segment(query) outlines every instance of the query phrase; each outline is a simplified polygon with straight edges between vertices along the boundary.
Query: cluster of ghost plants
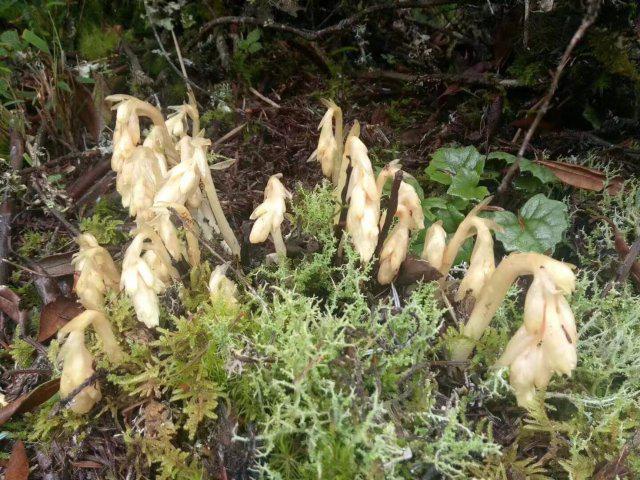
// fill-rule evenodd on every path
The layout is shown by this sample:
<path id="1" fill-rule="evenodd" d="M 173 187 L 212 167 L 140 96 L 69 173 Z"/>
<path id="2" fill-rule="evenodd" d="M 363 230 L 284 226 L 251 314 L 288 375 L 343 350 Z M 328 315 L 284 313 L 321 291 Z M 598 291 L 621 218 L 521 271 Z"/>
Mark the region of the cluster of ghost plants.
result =
<path id="1" fill-rule="evenodd" d="M 124 357 L 105 314 L 104 300 L 107 290 L 123 289 L 132 301 L 138 319 L 151 329 L 159 325 L 159 294 L 180 277 L 173 263 L 184 260 L 194 267 L 200 263 L 199 235 L 208 240 L 221 237 L 223 248 L 234 257 L 240 257 L 240 246 L 222 211 L 206 157 L 210 142 L 199 129 L 199 115 L 192 98 L 165 119 L 155 106 L 126 95 L 114 95 L 106 99 L 116 104 L 117 116 L 113 139 L 112 169 L 116 172 L 116 187 L 136 224 L 119 270 L 109 253 L 88 233 L 77 238 L 80 249 L 73 261 L 78 275 L 76 289 L 78 297 L 86 310 L 60 329 L 59 339 L 66 339 L 61 350 L 62 365 L 61 396 L 71 396 L 70 409 L 85 414 L 101 397 L 99 384 L 89 382 L 93 374 L 93 359 L 84 342 L 84 329 L 92 325 L 109 360 L 116 364 Z M 536 253 L 512 253 L 495 267 L 492 232 L 499 228 L 493 221 L 479 216 L 488 202 L 483 202 L 471 211 L 449 241 L 439 221 L 427 229 L 422 258 L 446 277 L 465 239 L 475 236 L 475 244 L 468 269 L 457 293 L 457 300 L 472 294 L 476 307 L 462 330 L 463 338 L 454 345 L 452 358 L 462 361 L 469 356 L 514 280 L 522 274 L 535 277 L 526 297 L 524 323 L 511 340 L 498 364 L 511 367 L 510 378 L 521 406 L 532 403 L 536 388 L 546 387 L 553 373 L 570 374 L 576 364 L 576 330 L 573 315 L 565 297 L 573 291 L 575 279 L 571 266 Z M 407 257 L 411 233 L 425 228 L 420 198 L 410 184 L 402 180 L 396 185 L 394 211 L 381 212 L 381 198 L 385 184 L 402 170 L 398 162 L 390 162 L 376 177 L 365 144 L 359 139 L 360 127 L 356 121 L 344 138 L 342 111 L 335 103 L 326 100 L 327 111 L 321 121 L 318 146 L 309 159 L 316 159 L 336 190 L 336 224 L 345 212 L 344 228 L 364 264 L 377 257 L 377 280 L 382 285 L 393 282 Z M 290 194 L 281 182 L 279 174 L 271 176 L 264 191 L 264 202 L 253 211 L 250 243 L 262 243 L 270 236 L 279 259 L 287 255 L 281 228 Z M 209 282 L 210 293 L 236 302 L 237 286 L 225 276 L 228 263 L 215 267 Z M 382 233 L 390 217 L 396 223 L 384 239 Z M 183 236 L 174 225 L 174 217 L 185 227 Z M 144 137 L 141 121 L 149 122 Z"/>

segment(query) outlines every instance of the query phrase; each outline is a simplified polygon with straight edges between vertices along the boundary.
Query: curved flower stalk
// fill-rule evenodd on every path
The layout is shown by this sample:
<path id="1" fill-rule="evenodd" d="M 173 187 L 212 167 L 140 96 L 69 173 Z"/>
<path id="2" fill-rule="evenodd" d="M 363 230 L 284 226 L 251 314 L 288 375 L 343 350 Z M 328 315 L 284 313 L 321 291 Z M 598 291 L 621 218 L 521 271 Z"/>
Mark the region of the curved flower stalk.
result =
<path id="1" fill-rule="evenodd" d="M 426 261 L 434 268 L 439 270 L 442 264 L 446 247 L 446 232 L 442 226 L 442 221 L 440 220 L 431 225 L 426 232 L 421 258 Z"/>
<path id="2" fill-rule="evenodd" d="M 197 228 L 190 213 L 184 205 L 158 202 L 151 207 L 140 214 L 137 219 L 138 226 L 142 227 L 147 226 L 152 228 L 157 233 L 169 254 L 176 260 L 183 258 L 192 266 L 200 264 L 200 251 L 197 238 Z M 180 217 L 185 226 L 185 236 L 187 244 L 186 249 L 179 235 L 178 230 L 171 220 L 171 214 L 170 209 L 173 209 Z"/>
<path id="3" fill-rule="evenodd" d="M 315 159 L 321 164 L 323 175 L 333 181 L 335 186 L 338 182 L 339 173 L 341 169 L 340 164 L 342 159 L 343 125 L 342 110 L 331 100 L 320 100 L 327 109 L 318 127 L 320 133 L 317 147 L 307 161 Z"/>
<path id="4" fill-rule="evenodd" d="M 127 294 L 132 300 L 138 320 L 144 323 L 147 327 L 152 328 L 159 324 L 159 304 L 157 295 L 165 289 L 168 278 L 178 278 L 178 273 L 172 265 L 170 257 L 158 235 L 147 226 L 140 229 L 127 249 L 124 256 L 122 269 L 121 284 Z M 155 254 L 145 257 L 141 256 L 144 250 L 151 250 Z M 154 261 L 154 268 L 151 267 L 147 260 Z M 158 268 L 160 264 L 163 268 Z M 148 244 L 144 243 L 149 240 Z"/>
<path id="5" fill-rule="evenodd" d="M 546 388 L 553 373 L 570 375 L 577 365 L 577 331 L 573 314 L 567 301 L 555 284 L 551 275 L 542 267 L 535 275 L 525 300 L 524 322 L 509 342 L 496 366 L 510 366 L 510 382 L 514 390 L 519 405 L 527 407 L 534 404 L 536 388 Z"/>
<path id="6" fill-rule="evenodd" d="M 128 95 L 117 94 L 108 96 L 104 100 L 116 103 L 112 108 L 117 110 L 116 125 L 114 130 L 113 145 L 112 169 L 118 173 L 121 169 L 123 160 L 127 158 L 132 152 L 133 147 L 137 146 L 140 140 L 139 116 L 149 117 L 158 131 L 166 156 L 176 163 L 178 158 L 172 140 L 166 127 L 164 119 L 160 111 L 150 104 Z"/>
<path id="7" fill-rule="evenodd" d="M 456 342 L 452 349 L 452 359 L 459 361 L 465 361 L 472 352 L 474 342 L 480 339 L 510 287 L 520 275 L 539 275 L 544 272 L 553 283 L 556 292 L 561 295 L 568 295 L 575 289 L 575 276 L 571 265 L 556 260 L 538 253 L 530 252 L 528 253 L 513 253 L 507 256 L 498 266 L 488 281 L 480 292 L 468 321 L 462 330 L 462 334 L 467 338 Z M 542 311 L 539 301 L 533 304 L 533 298 L 529 303 L 525 317 L 530 319 L 535 318 L 545 318 L 534 315 L 534 304 L 538 306 L 538 312 Z M 563 304 L 561 308 L 568 308 L 568 304 Z M 534 325 L 533 321 L 528 324 Z"/>
<path id="8" fill-rule="evenodd" d="M 405 182 L 401 182 L 398 195 L 398 204 L 395 215 L 400 219 L 385 242 L 380 253 L 380 264 L 377 277 L 379 283 L 384 285 L 391 283 L 398 273 L 402 263 L 406 258 L 408 250 L 410 231 L 424 228 L 424 219 L 419 197 L 412 186 Z"/>
<path id="9" fill-rule="evenodd" d="M 131 155 L 127 160 L 123 162 L 122 168 L 116 179 L 116 190 L 120 193 L 123 206 L 129 208 L 130 215 L 134 216 L 148 208 L 153 204 L 155 194 L 161 186 L 164 180 L 163 168 L 157 156 L 151 148 L 142 146 L 138 146 L 133 151 Z"/>
<path id="10" fill-rule="evenodd" d="M 199 114 L 196 108 L 190 104 L 185 104 L 178 106 L 170 106 L 169 109 L 175 112 L 167 117 L 165 124 L 169 133 L 175 140 L 179 140 L 188 134 L 188 120 L 190 117 L 193 123 L 192 136 L 196 135 L 199 129 Z"/>
<path id="11" fill-rule="evenodd" d="M 347 193 L 349 204 L 346 221 L 346 231 L 350 234 L 356 250 L 364 263 L 368 262 L 375 252 L 379 231 L 378 223 L 380 215 L 380 199 L 376 182 L 371 164 L 367 154 L 367 149 L 363 142 L 355 136 L 351 136 L 348 140 L 344 151 L 350 159 L 353 167 Z"/>
<path id="12" fill-rule="evenodd" d="M 228 264 L 223 265 L 218 265 L 211 274 L 208 286 L 211 298 L 214 300 L 219 299 L 223 299 L 228 302 L 235 304 L 237 303 L 237 285 L 226 276 L 226 272 L 228 268 Z"/>
<path id="13" fill-rule="evenodd" d="M 280 181 L 282 174 L 271 175 L 264 192 L 264 201 L 250 214 L 250 219 L 255 220 L 255 222 L 250 233 L 250 242 L 254 244 L 265 242 L 267 238 L 270 234 L 277 253 L 286 257 L 286 249 L 281 230 L 281 225 L 284 219 L 284 214 L 286 211 L 286 198 L 292 199 L 292 195 L 283 185 Z"/>
<path id="14" fill-rule="evenodd" d="M 469 267 L 464 277 L 459 286 L 456 296 L 456 301 L 461 301 L 470 293 L 475 300 L 480 291 L 495 270 L 495 264 L 493 248 L 494 244 L 491 229 L 496 227 L 492 221 L 474 216 L 469 222 L 476 231 L 476 238 L 473 250 L 471 255 Z"/>
<path id="15" fill-rule="evenodd" d="M 108 251 L 99 245 L 94 236 L 88 233 L 83 233 L 76 240 L 80 248 L 79 252 L 74 255 L 72 261 L 76 270 L 79 274 L 75 288 L 78 297 L 85 308 L 95 310 L 104 310 L 104 295 L 108 289 L 118 290 L 120 274 Z"/>
<path id="16" fill-rule="evenodd" d="M 204 186 L 204 190 L 208 199 L 210 208 L 215 218 L 218 227 L 222 235 L 224 240 L 234 256 L 240 258 L 240 246 L 225 216 L 217 194 L 207 159 L 206 148 L 210 145 L 210 141 L 200 137 L 193 140 L 194 153 L 193 157 L 201 176 L 201 180 Z"/>
<path id="17" fill-rule="evenodd" d="M 115 364 L 121 362 L 124 357 L 124 353 L 118 345 L 110 325 L 105 315 L 101 312 L 93 310 L 87 310 L 74 318 L 60 329 L 58 333 L 58 339 L 64 342 L 60 350 L 59 358 L 62 362 L 62 373 L 60 381 L 60 397 L 66 398 L 94 374 L 93 363 L 93 357 L 86 348 L 84 336 L 86 328 L 91 324 L 102 343 L 102 348 L 111 362 Z M 100 386 L 96 383 L 87 386 L 74 396 L 69 405 L 70 409 L 76 413 L 81 414 L 87 413 L 101 397 Z"/>

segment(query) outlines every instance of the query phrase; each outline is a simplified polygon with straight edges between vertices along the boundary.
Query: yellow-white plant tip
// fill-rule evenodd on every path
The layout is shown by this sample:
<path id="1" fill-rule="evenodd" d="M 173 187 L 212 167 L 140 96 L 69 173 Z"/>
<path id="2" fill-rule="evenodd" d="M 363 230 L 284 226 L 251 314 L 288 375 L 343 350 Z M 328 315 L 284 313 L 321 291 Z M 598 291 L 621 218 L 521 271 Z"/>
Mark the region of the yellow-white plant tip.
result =
<path id="1" fill-rule="evenodd" d="M 59 357 L 63 365 L 60 380 L 60 394 L 61 398 L 66 398 L 85 381 L 95 373 L 93 366 L 93 358 L 85 346 L 84 337 L 84 331 L 74 331 L 69 333 L 68 337 L 64 343 L 60 350 Z M 78 414 L 83 414 L 88 412 L 102 397 L 98 383 L 94 383 L 93 385 L 89 385 L 76 394 L 69 404 L 69 408 L 74 412 Z"/>
<path id="2" fill-rule="evenodd" d="M 86 310 L 64 325 L 58 332 L 58 339 L 63 343 L 59 353 L 59 358 L 62 362 L 62 372 L 60 384 L 60 394 L 62 398 L 66 398 L 84 382 L 94 374 L 93 363 L 93 358 L 85 345 L 85 329 L 91 324 L 102 343 L 102 348 L 110 362 L 116 364 L 122 361 L 124 354 L 117 343 L 109 322 L 103 312 L 92 310 Z M 85 387 L 72 399 L 69 406 L 74 413 L 82 414 L 88 412 L 101 397 L 99 385 L 97 383 Z"/>
<path id="3" fill-rule="evenodd" d="M 433 268 L 440 269 L 442 263 L 446 245 L 446 232 L 442 226 L 442 221 L 440 220 L 431 225 L 426 232 L 421 258 L 429 263 Z"/>
<path id="4" fill-rule="evenodd" d="M 164 180 L 164 175 L 160 164 L 156 155 L 152 149 L 142 146 L 138 146 L 134 150 L 129 158 L 125 160 L 116 181 L 116 188 L 122 198 L 122 202 L 123 206 L 128 207 L 130 215 L 135 217 L 140 212 L 150 207 L 153 203 L 155 194 L 162 184 Z"/>
<path id="5" fill-rule="evenodd" d="M 347 180 L 346 175 L 348 167 L 351 162 L 351 157 L 352 151 L 356 143 L 353 139 L 359 137 L 360 131 L 360 126 L 359 122 L 355 121 L 347 135 L 343 148 L 343 152 L 341 156 L 340 169 L 334 169 L 334 174 L 336 174 L 338 178 L 334 184 L 336 185 L 335 194 L 338 200 L 341 201 L 341 195 Z M 338 219 L 336 216 L 336 222 Z"/>
<path id="6" fill-rule="evenodd" d="M 214 299 L 223 299 L 228 302 L 233 303 L 237 303 L 237 285 L 226 276 L 226 272 L 228 268 L 228 264 L 218 265 L 211 274 L 208 286 L 211 298 Z"/>
<path id="7" fill-rule="evenodd" d="M 79 252 L 73 256 L 72 262 L 78 275 L 75 289 L 79 299 L 83 306 L 88 309 L 99 310 L 104 309 L 104 296 L 107 290 L 118 290 L 120 274 L 113 260 L 107 250 L 100 246 L 94 236 L 88 233 L 83 233 L 76 240 L 80 248 Z"/>
<path id="8" fill-rule="evenodd" d="M 272 235 L 277 251 L 286 255 L 286 249 L 282 251 L 284 247 L 280 227 L 284 219 L 284 215 L 286 211 L 286 199 L 292 197 L 291 193 L 287 191 L 283 184 L 279 181 L 280 174 L 270 176 L 270 178 L 264 192 L 264 201 L 250 214 L 250 219 L 255 220 L 254 224 L 251 230 L 249 239 L 252 244 L 265 242 L 270 234 Z"/>
<path id="9" fill-rule="evenodd" d="M 166 288 L 166 283 L 160 277 L 158 270 L 154 270 L 142 255 L 144 248 L 152 248 L 158 259 L 164 263 L 166 269 L 174 275 L 175 269 L 171 266 L 169 256 L 161 242 L 155 239 L 155 235 L 147 227 L 139 231 L 127 249 L 124 256 L 122 270 L 121 285 L 132 301 L 138 320 L 144 323 L 147 327 L 152 328 L 159 325 L 159 303 L 157 295 Z M 145 245 L 146 239 L 151 239 L 150 246 Z"/>
<path id="10" fill-rule="evenodd" d="M 406 215 L 408 221 L 407 226 L 412 230 L 420 230 L 424 228 L 424 215 L 420 199 L 413 186 L 403 181 L 400 185 L 398 195 L 398 211 L 396 215 Z"/>
<path id="11" fill-rule="evenodd" d="M 470 265 L 460 285 L 456 295 L 456 300 L 460 301 L 470 294 L 475 299 L 495 269 L 495 264 L 493 246 L 494 244 L 492 235 L 487 222 L 484 219 L 475 217 L 472 222 L 476 229 L 476 239 L 470 260 Z"/>
<path id="12" fill-rule="evenodd" d="M 367 154 L 367 147 L 355 136 L 349 138 L 347 150 L 348 150 L 353 168 L 349 182 L 347 196 L 349 203 L 346 221 L 346 230 L 350 235 L 355 248 L 364 263 L 368 262 L 374 254 L 379 232 L 378 224 L 380 213 L 380 199 L 371 163 Z"/>
<path id="13" fill-rule="evenodd" d="M 317 147 L 314 153 L 317 160 L 321 165 L 323 175 L 328 178 L 332 178 L 334 169 L 337 168 L 338 143 L 335 137 L 333 127 L 333 120 L 335 112 L 335 108 L 329 108 L 323 117 L 319 125 L 320 133 Z"/>
<path id="14" fill-rule="evenodd" d="M 405 224 L 399 222 L 386 240 L 380 254 L 380 264 L 377 277 L 378 282 L 383 285 L 390 284 L 397 275 L 401 265 L 407 255 L 409 239 L 409 230 Z"/>

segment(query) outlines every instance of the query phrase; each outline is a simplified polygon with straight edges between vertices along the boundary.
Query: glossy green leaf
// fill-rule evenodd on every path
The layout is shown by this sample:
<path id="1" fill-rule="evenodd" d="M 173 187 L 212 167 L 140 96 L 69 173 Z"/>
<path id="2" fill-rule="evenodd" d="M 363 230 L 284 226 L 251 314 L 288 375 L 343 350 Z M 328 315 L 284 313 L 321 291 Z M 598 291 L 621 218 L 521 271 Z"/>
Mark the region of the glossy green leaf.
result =
<path id="1" fill-rule="evenodd" d="M 519 167 L 521 172 L 527 172 L 532 174 L 536 178 L 545 183 L 557 182 L 557 178 L 550 169 L 544 166 L 523 158 L 520 162 Z M 489 159 L 496 159 L 505 161 L 509 165 L 514 163 L 517 158 L 516 156 L 505 152 L 492 152 L 486 157 Z"/>
<path id="2" fill-rule="evenodd" d="M 439 149 L 432 155 L 430 163 L 426 170 L 427 174 L 431 180 L 447 185 L 451 184 L 455 175 L 464 170 L 468 170 L 473 171 L 480 175 L 484 168 L 485 157 L 478 152 L 476 148 L 472 146 L 457 148 L 443 148 Z"/>
<path id="3" fill-rule="evenodd" d="M 448 194 L 467 200 L 480 200 L 486 197 L 489 193 L 486 187 L 477 185 L 480 180 L 480 174 L 474 170 L 462 169 L 455 174 L 452 178 L 452 182 L 447 191 Z"/>
<path id="4" fill-rule="evenodd" d="M 530 251 L 539 252 L 553 251 L 555 247 L 562 239 L 569 225 L 567 206 L 562 202 L 550 199 L 539 193 L 527 201 L 517 216 L 510 211 L 496 212 L 492 217 L 504 228 L 504 232 L 496 232 L 496 238 L 501 241 L 506 251 L 517 251 L 526 252 Z"/>

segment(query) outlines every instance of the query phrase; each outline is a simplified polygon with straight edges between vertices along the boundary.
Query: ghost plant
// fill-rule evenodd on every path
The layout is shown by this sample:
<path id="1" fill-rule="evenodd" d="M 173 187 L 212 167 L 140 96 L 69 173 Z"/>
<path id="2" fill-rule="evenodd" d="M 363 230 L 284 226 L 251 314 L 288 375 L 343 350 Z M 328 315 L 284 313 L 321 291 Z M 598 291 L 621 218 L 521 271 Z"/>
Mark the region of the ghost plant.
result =
<path id="1" fill-rule="evenodd" d="M 159 236 L 149 226 L 138 228 L 136 235 L 126 251 L 123 259 L 121 285 L 132 301 L 138 319 L 151 329 L 159 324 L 159 303 L 157 295 L 165 289 L 170 278 L 178 278 L 178 273 L 172 265 L 170 256 Z M 142 255 L 145 250 L 153 251 L 152 255 Z"/>
<path id="2" fill-rule="evenodd" d="M 446 247 L 446 232 L 442 226 L 442 221 L 440 220 L 435 222 L 427 229 L 423 246 L 421 257 L 422 259 L 427 261 L 432 267 L 439 270 L 442 264 Z"/>
<path id="3" fill-rule="evenodd" d="M 495 266 L 493 248 L 493 238 L 490 231 L 501 228 L 494 221 L 479 217 L 478 214 L 484 209 L 491 199 L 490 196 L 474 207 L 460 224 L 452 238 L 447 244 L 442 257 L 442 261 L 439 267 L 440 272 L 444 277 L 448 273 L 463 243 L 471 236 L 476 236 L 476 240 L 471 258 L 470 265 L 457 293 L 457 299 L 461 301 L 470 291 L 475 299 L 484 285 L 493 272 Z"/>
<path id="4" fill-rule="evenodd" d="M 226 276 L 226 272 L 229 266 L 228 264 L 224 264 L 216 266 L 216 267 L 211 274 L 208 286 L 211 298 L 214 300 L 221 299 L 233 304 L 237 303 L 237 285 Z"/>
<path id="5" fill-rule="evenodd" d="M 264 192 L 264 200 L 252 213 L 250 217 L 255 222 L 250 233 L 250 242 L 255 244 L 264 242 L 270 234 L 277 253 L 286 256 L 286 249 L 281 230 L 281 225 L 284 219 L 284 214 L 286 211 L 286 198 L 292 198 L 291 192 L 287 191 L 280 181 L 282 174 L 271 175 Z"/>
<path id="6" fill-rule="evenodd" d="M 322 104 L 328 108 L 319 125 L 320 133 L 317 147 L 311 155 L 308 161 L 315 159 L 320 163 L 324 176 L 332 180 L 336 186 L 341 169 L 343 133 L 343 125 L 342 110 L 331 100 L 322 99 Z"/>
<path id="7" fill-rule="evenodd" d="M 69 408 L 76 413 L 81 414 L 88 412 L 101 397 L 99 384 L 87 385 L 78 392 L 75 391 L 94 374 L 93 357 L 86 347 L 85 342 L 85 329 L 91 324 L 102 344 L 102 349 L 111 363 L 117 364 L 123 359 L 124 355 L 116 340 L 108 320 L 104 313 L 94 310 L 86 310 L 63 326 L 58 333 L 59 340 L 64 342 L 59 353 L 59 357 L 62 362 L 62 374 L 60 380 L 60 396 L 64 399 L 74 394 L 69 404 Z"/>
<path id="8" fill-rule="evenodd" d="M 96 310 L 104 310 L 104 295 L 108 289 L 118 290 L 120 274 L 111 256 L 107 250 L 100 246 L 94 236 L 88 233 L 83 233 L 76 240 L 80 248 L 79 252 L 75 254 L 72 261 L 78 274 L 75 289 L 80 301 L 85 308 Z"/>
<path id="9" fill-rule="evenodd" d="M 467 359 L 473 349 L 473 343 L 480 339 L 511 285 L 522 275 L 533 275 L 534 279 L 526 297 L 524 317 L 524 323 L 511 340 L 498 364 L 511 367 L 511 379 L 520 405 L 531 405 L 536 388 L 546 387 L 553 373 L 569 375 L 576 365 L 576 346 L 577 336 L 574 318 L 566 298 L 575 288 L 575 275 L 570 265 L 538 253 L 512 253 L 500 263 L 478 296 L 473 310 L 461 333 L 467 338 L 456 341 L 452 351 L 452 359 L 460 361 Z"/>
<path id="10" fill-rule="evenodd" d="M 350 235 L 356 250 L 364 263 L 368 262 L 374 254 L 379 234 L 380 198 L 370 159 L 369 159 L 366 146 L 356 135 L 348 137 L 345 147 L 345 156 L 351 163 L 352 169 L 347 192 L 347 198 L 349 202 L 346 221 L 346 230 Z"/>
<path id="11" fill-rule="evenodd" d="M 409 243 L 409 237 L 410 231 L 424 229 L 424 219 L 420 199 L 412 186 L 402 180 L 399 187 L 397 208 L 395 214 L 399 219 L 389 236 L 385 241 L 380 254 L 380 266 L 378 272 L 377 279 L 380 284 L 389 284 L 397 275 L 401 265 L 407 255 Z"/>
<path id="12" fill-rule="evenodd" d="M 129 208 L 129 214 L 134 217 L 139 213 L 152 206 L 154 201 L 154 196 L 162 184 L 166 173 L 166 164 L 164 167 L 152 149 L 144 146 L 138 146 L 131 152 L 130 161 L 124 162 L 121 170 L 117 176 L 116 181 L 116 189 L 121 196 L 123 206 Z"/>

